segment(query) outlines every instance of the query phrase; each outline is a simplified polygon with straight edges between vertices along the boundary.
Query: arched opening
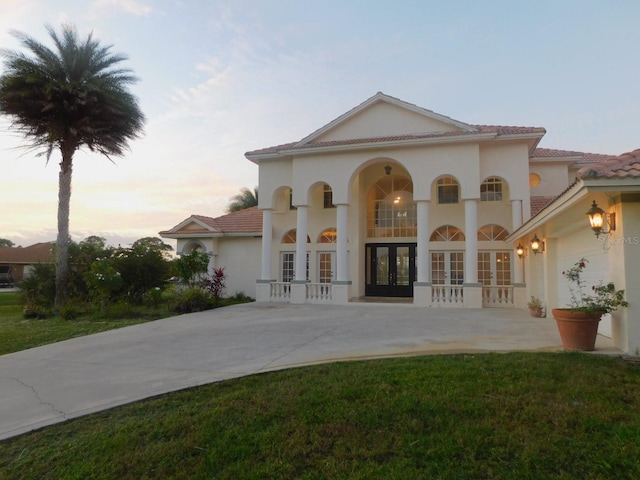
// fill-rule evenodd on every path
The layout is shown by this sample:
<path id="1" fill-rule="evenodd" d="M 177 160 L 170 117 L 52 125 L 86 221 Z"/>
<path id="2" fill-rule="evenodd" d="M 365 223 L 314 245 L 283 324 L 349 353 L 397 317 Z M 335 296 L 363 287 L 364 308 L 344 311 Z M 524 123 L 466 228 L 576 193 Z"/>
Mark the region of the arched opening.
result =
<path id="1" fill-rule="evenodd" d="M 369 190 L 367 197 L 367 237 L 372 238 L 416 237 L 417 233 L 417 219 L 416 204 L 413 199 L 413 184 L 410 178 L 402 175 L 390 175 L 382 176 Z"/>

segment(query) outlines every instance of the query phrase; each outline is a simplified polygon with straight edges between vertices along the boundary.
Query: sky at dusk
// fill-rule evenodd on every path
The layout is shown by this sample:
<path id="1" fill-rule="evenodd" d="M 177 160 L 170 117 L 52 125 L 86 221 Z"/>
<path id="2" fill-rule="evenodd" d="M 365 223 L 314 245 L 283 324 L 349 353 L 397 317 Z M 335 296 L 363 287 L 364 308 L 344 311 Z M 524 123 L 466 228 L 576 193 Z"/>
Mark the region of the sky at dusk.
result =
<path id="1" fill-rule="evenodd" d="M 131 144 L 131 150 L 113 163 L 100 155 L 82 152 L 75 154 L 70 229 L 75 242 L 92 235 L 104 236 L 110 245 L 127 245 L 141 237 L 154 236 L 194 214 L 213 216 L 223 215 L 231 197 L 243 187 L 253 188 L 258 182 L 257 167 L 243 157 L 246 151 L 299 140 L 380 91 L 466 123 L 544 127 L 548 131 L 539 146 L 615 155 L 640 147 L 640 68 L 637 27 L 640 16 L 639 1 L 543 0 L 532 2 L 459 0 L 447 2 L 424 0 L 320 0 L 0 0 L 0 49 L 19 49 L 9 30 L 19 30 L 50 46 L 45 25 L 75 24 L 82 39 L 92 30 L 96 39 L 129 57 L 125 64 L 141 79 L 132 88 L 147 119 L 144 136 Z M 8 119 L 0 117 L 0 236 L 23 246 L 56 239 L 58 152 L 49 161 L 21 148 L 22 138 L 10 130 Z"/>

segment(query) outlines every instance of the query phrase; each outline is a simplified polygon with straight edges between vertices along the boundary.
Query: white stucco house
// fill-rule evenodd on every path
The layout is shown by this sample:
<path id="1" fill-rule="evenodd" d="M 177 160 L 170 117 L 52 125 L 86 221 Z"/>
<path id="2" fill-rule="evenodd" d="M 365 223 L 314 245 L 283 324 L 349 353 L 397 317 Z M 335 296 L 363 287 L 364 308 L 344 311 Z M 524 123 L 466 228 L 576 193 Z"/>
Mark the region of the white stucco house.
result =
<path id="1" fill-rule="evenodd" d="M 640 203 L 634 204 L 632 192 L 638 191 L 638 166 L 624 174 L 594 174 L 611 156 L 538 148 L 546 129 L 535 127 L 471 125 L 384 94 L 380 92 L 301 140 L 245 153 L 247 159 L 259 165 L 259 207 L 213 219 L 195 215 L 160 235 L 178 240 L 178 254 L 200 247 L 211 254 L 211 266 L 225 266 L 231 285 L 248 293 L 254 290 L 257 300 L 299 303 L 345 303 L 366 297 L 405 297 L 419 307 L 480 307 L 524 308 L 531 294 L 541 297 L 550 310 L 567 298 L 559 274 L 579 256 L 592 256 L 593 274 L 630 291 L 634 281 L 639 294 L 640 273 L 622 268 L 630 258 L 640 266 L 640 247 L 616 239 L 639 233 Z M 618 227 L 606 245 L 592 234 L 585 213 L 593 200 L 608 208 L 610 201 L 616 202 Z M 632 306 L 613 319 L 612 333 L 617 345 L 626 352 L 640 344 L 640 312 Z M 544 251 L 534 255 L 529 245 L 534 236 L 544 243 Z"/>

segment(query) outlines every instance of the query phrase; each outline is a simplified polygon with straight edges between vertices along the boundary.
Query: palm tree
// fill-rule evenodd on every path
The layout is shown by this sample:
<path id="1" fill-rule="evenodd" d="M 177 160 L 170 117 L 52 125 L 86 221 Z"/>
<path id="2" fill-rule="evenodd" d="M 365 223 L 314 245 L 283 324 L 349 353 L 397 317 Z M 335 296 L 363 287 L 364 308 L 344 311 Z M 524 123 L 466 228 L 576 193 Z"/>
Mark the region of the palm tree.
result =
<path id="1" fill-rule="evenodd" d="M 46 156 L 48 162 L 54 149 L 59 150 L 61 155 L 58 194 L 58 232 L 56 254 L 56 306 L 60 307 L 67 297 L 69 272 L 68 259 L 69 231 L 69 214 L 73 157 L 76 151 L 83 147 L 103 155 L 111 161 L 111 156 L 122 156 L 128 148 L 128 142 L 142 134 L 145 119 L 134 96 L 128 91 L 127 86 L 137 81 L 130 70 L 118 65 L 128 58 L 121 54 L 113 54 L 110 46 L 103 46 L 89 34 L 86 40 L 80 41 L 74 26 L 64 25 L 59 36 L 51 26 L 46 27 L 55 47 L 51 49 L 26 34 L 13 31 L 12 35 L 18 39 L 29 55 L 16 51 L 1 51 L 5 61 L 5 70 L 0 79 L 0 112 L 9 116 L 12 121 L 11 126 L 24 135 L 29 147 Z"/>
<path id="2" fill-rule="evenodd" d="M 234 212 L 252 207 L 258 205 L 258 189 L 256 186 L 253 191 L 246 187 L 241 189 L 240 193 L 231 198 L 231 202 L 226 210 L 229 212 Z"/>

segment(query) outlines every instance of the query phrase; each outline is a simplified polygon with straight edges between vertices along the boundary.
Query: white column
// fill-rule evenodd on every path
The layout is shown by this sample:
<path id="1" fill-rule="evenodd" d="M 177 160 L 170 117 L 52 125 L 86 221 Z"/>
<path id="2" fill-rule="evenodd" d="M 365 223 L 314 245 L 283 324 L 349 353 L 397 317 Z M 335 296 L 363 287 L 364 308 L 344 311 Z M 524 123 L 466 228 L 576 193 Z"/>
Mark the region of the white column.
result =
<path id="1" fill-rule="evenodd" d="M 429 205 L 428 201 L 422 200 L 417 201 L 417 235 L 417 268 L 418 276 L 417 281 L 420 283 L 425 283 L 429 282 L 430 273 L 429 262 Z"/>
<path id="2" fill-rule="evenodd" d="M 522 224 L 523 220 L 522 211 L 522 200 L 512 200 L 511 204 L 512 206 L 512 232 L 519 228 Z"/>
<path id="3" fill-rule="evenodd" d="M 271 268 L 272 248 L 272 209 L 264 209 L 263 212 L 262 241 L 262 254 L 261 277 L 262 280 L 271 280 L 272 276 Z"/>
<path id="4" fill-rule="evenodd" d="M 295 281 L 299 281 L 303 282 L 306 281 L 306 263 L 307 241 L 308 217 L 308 206 L 297 206 L 297 218 L 296 241 L 296 262 Z"/>
<path id="5" fill-rule="evenodd" d="M 465 246 L 466 250 L 465 257 L 465 277 L 464 282 L 468 284 L 477 284 L 477 254 L 478 250 L 477 245 L 477 232 L 478 228 L 477 223 L 477 200 L 473 199 L 465 200 Z"/>
<path id="6" fill-rule="evenodd" d="M 336 245 L 337 249 L 336 264 L 336 280 L 339 282 L 349 281 L 348 256 L 348 214 L 349 206 L 345 204 L 337 204 L 337 240 Z"/>

